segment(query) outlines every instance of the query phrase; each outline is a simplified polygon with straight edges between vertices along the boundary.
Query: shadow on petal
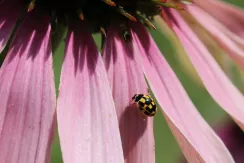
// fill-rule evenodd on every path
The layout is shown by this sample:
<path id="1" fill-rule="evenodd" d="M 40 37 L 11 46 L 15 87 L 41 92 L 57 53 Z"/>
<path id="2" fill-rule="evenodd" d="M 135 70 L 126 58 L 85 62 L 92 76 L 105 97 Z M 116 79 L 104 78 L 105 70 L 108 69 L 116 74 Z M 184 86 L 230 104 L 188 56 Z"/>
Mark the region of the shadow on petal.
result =
<path id="1" fill-rule="evenodd" d="M 72 47 L 70 53 L 72 52 L 75 59 L 74 62 L 74 73 L 76 74 L 83 71 L 84 67 L 85 60 L 86 60 L 90 63 L 88 63 L 88 68 L 90 75 L 94 74 L 96 67 L 98 58 L 98 54 L 97 56 L 92 55 L 96 53 L 97 53 L 97 48 L 92 39 L 83 39 L 86 38 L 90 38 L 89 33 L 85 32 L 82 31 L 81 27 L 81 25 L 83 29 L 86 25 L 84 23 L 80 22 L 73 23 L 75 24 L 70 25 L 70 31 L 67 36 L 66 40 L 72 40 L 67 43 L 67 46 L 71 46 Z M 65 50 L 65 54 L 66 53 L 71 49 L 66 48 Z M 71 44 L 73 45 L 68 45 Z"/>
<path id="2" fill-rule="evenodd" d="M 127 158 L 129 154 L 134 148 L 138 142 L 138 141 L 143 135 L 146 129 L 148 119 L 145 119 L 145 120 L 140 116 L 140 113 L 137 107 L 138 106 L 132 105 L 127 107 L 126 107 L 124 111 L 120 117 L 119 121 L 119 125 L 121 134 L 121 137 L 130 137 L 130 139 L 122 139 L 122 142 L 124 154 L 125 159 Z M 139 126 L 135 125 L 133 124 L 140 124 Z"/>
<path id="3" fill-rule="evenodd" d="M 11 48 L 9 49 L 9 53 L 11 53 L 11 56 L 9 56 L 9 62 L 11 62 L 14 58 L 18 56 L 18 54 L 20 58 L 22 56 L 24 52 L 28 51 L 27 59 L 30 58 L 33 60 L 36 56 L 42 49 L 41 50 L 42 41 L 39 40 L 44 40 L 46 36 L 46 30 L 47 32 L 49 26 L 48 25 L 49 17 L 47 17 L 39 15 L 38 11 L 34 12 L 33 12 L 27 16 L 22 24 L 16 33 L 15 38 L 19 38 L 18 39 L 14 39 L 12 43 L 11 44 Z M 50 58 L 46 55 L 46 59 Z M 46 54 L 51 54 L 47 52 Z"/>

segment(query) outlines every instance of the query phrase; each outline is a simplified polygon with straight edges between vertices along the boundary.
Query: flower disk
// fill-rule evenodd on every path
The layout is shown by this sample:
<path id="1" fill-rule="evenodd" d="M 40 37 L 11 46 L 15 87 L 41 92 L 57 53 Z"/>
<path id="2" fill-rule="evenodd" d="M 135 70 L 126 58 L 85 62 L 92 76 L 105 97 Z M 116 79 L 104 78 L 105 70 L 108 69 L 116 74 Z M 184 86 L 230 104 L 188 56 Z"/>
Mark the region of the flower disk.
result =
<path id="1" fill-rule="evenodd" d="M 54 18 L 51 20 L 58 20 L 63 18 L 67 18 L 73 20 L 78 18 L 81 20 L 87 20 L 93 33 L 100 32 L 106 36 L 106 30 L 111 24 L 120 26 L 122 30 L 124 39 L 126 37 L 127 33 L 123 31 L 127 30 L 127 25 L 128 21 L 139 21 L 152 29 L 156 29 L 154 25 L 150 22 L 156 14 L 160 14 L 161 10 L 165 7 L 170 7 L 180 9 L 184 9 L 183 2 L 174 0 L 169 1 L 163 0 L 113 0 L 115 1 L 107 0 L 47 0 L 33 0 L 29 2 L 28 11 L 34 10 L 34 6 L 42 9 L 49 12 L 49 13 Z"/>

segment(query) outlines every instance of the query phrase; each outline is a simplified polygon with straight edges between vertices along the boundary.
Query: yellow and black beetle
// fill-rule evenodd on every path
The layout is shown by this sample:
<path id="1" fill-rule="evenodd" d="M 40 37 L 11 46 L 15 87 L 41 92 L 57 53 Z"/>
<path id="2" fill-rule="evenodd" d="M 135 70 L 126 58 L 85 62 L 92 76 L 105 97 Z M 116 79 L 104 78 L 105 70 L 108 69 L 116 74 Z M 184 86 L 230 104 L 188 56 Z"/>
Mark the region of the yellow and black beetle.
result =
<path id="1" fill-rule="evenodd" d="M 154 100 L 148 95 L 142 94 L 136 94 L 132 97 L 133 103 L 137 105 L 145 120 L 145 116 L 150 117 L 154 116 L 156 114 L 157 110 L 156 104 Z"/>

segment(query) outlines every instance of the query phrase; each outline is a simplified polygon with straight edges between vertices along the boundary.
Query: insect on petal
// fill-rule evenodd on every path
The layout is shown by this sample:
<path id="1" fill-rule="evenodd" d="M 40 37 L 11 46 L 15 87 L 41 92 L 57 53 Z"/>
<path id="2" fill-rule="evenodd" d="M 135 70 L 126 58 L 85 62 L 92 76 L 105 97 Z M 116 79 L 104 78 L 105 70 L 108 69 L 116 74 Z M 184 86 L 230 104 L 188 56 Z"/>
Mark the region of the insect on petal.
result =
<path id="1" fill-rule="evenodd" d="M 186 93 L 176 76 L 166 61 L 151 37 L 144 28 L 143 26 L 139 25 L 133 25 L 133 28 L 136 29 L 133 33 L 133 39 L 135 39 L 140 49 L 136 52 L 136 58 L 139 62 L 142 68 L 154 94 L 158 102 L 162 109 L 164 115 L 185 156 L 188 162 L 229 163 L 234 162 L 230 154 L 226 148 L 223 143 L 216 135 L 206 122 L 205 122 L 192 103 Z"/>
<path id="2" fill-rule="evenodd" d="M 108 30 L 108 35 L 104 46 L 103 57 L 111 86 L 115 103 L 117 114 L 119 120 L 119 124 L 122 141 L 123 148 L 125 161 L 127 163 L 151 163 L 155 162 L 154 140 L 153 131 L 153 118 L 148 118 L 144 120 L 139 111 L 136 105 L 131 105 L 132 99 L 134 95 L 139 93 L 148 94 L 147 86 L 145 80 L 143 73 L 140 67 L 136 62 L 134 56 L 134 51 L 133 47 L 130 42 L 125 42 L 121 37 L 116 29 L 112 28 Z"/>

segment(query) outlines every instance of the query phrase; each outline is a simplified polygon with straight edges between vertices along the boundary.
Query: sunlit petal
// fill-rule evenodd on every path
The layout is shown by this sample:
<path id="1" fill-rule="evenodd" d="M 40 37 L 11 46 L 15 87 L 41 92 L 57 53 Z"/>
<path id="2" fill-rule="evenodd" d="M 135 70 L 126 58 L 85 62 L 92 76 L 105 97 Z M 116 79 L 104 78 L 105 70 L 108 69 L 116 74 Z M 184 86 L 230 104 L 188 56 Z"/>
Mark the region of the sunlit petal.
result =
<path id="1" fill-rule="evenodd" d="M 17 33 L 0 71 L 0 152 L 1 162 L 8 163 L 12 162 L 25 163 L 38 163 L 49 162 L 49 156 L 55 118 L 54 117 L 56 100 L 52 66 L 52 59 L 50 39 L 50 32 L 49 19 L 33 13 L 26 18 Z"/>
<path id="2" fill-rule="evenodd" d="M 242 129 L 244 129 L 244 108 L 243 110 L 244 102 L 244 98 L 242 94 L 237 90 L 221 69 L 209 52 L 197 37 L 186 24 L 177 13 L 172 11 L 172 13 L 176 21 L 172 27 L 176 33 L 184 47 L 189 57 L 197 71 L 204 84 L 208 91 L 220 106 L 221 106 L 232 116 Z"/>
<path id="3" fill-rule="evenodd" d="M 202 8 L 208 13 L 212 16 L 214 17 L 227 27 L 230 30 L 235 33 L 244 38 L 244 28 L 243 30 L 244 22 L 244 10 L 242 10 L 242 9 L 222 1 L 216 0 L 195 0 L 195 3 Z"/>
<path id="4" fill-rule="evenodd" d="M 144 120 L 139 111 L 136 105 L 131 105 L 132 97 L 136 94 L 148 94 L 147 86 L 145 80 L 143 73 L 140 67 L 136 62 L 134 57 L 135 53 L 132 44 L 126 42 L 119 36 L 118 32 L 114 29 L 109 29 L 109 31 L 104 47 L 103 55 L 106 69 L 108 73 L 109 79 L 113 93 L 116 108 L 119 121 L 120 129 L 125 160 L 126 163 L 151 163 L 155 162 L 154 140 L 153 131 L 153 118 L 149 118 Z"/>
<path id="5" fill-rule="evenodd" d="M 136 25 L 138 26 L 134 26 L 135 32 L 133 36 L 137 43 L 140 49 L 136 54 L 136 58 L 140 63 L 153 92 L 158 102 L 161 107 L 167 121 L 181 148 L 188 162 L 192 162 L 227 163 L 234 162 L 230 154 L 224 145 L 208 125 L 202 118 L 190 100 L 180 83 L 176 76 L 164 58 L 161 54 L 158 48 L 150 36 L 142 26 Z"/>
<path id="6" fill-rule="evenodd" d="M 103 64 L 102 59 L 90 35 L 83 26 L 77 23 L 74 27 L 70 27 L 67 38 L 64 62 L 62 69 L 57 111 L 59 132 L 60 140 L 64 163 L 78 163 L 82 162 L 87 163 L 123 163 L 123 155 L 119 131 L 118 122 L 110 88 L 107 77 L 106 71 Z"/>
<path id="7" fill-rule="evenodd" d="M 193 7 L 189 7 L 188 10 L 205 29 L 208 30 L 217 41 L 228 53 L 233 59 L 243 67 L 244 67 L 244 37 L 243 39 L 239 37 L 238 33 L 233 33 L 227 29 L 219 22 L 207 13 L 198 7 L 192 6 Z M 201 17 L 201 19 L 198 18 Z"/>

